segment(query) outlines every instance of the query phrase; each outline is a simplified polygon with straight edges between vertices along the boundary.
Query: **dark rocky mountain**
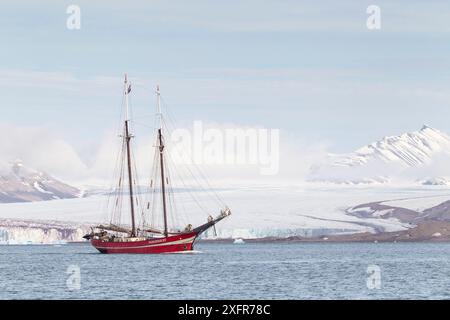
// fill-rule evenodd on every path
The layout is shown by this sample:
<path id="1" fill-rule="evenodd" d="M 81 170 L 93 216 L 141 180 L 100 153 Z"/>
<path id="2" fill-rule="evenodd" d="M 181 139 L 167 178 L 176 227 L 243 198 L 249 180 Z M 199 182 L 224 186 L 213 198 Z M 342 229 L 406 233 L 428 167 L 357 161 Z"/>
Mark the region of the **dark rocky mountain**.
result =
<path id="1" fill-rule="evenodd" d="M 19 160 L 11 164 L 2 167 L 0 171 L 0 203 L 26 202 L 73 198 L 79 197 L 81 193 L 80 190 L 65 183 L 55 178 L 44 172 L 25 167 Z"/>

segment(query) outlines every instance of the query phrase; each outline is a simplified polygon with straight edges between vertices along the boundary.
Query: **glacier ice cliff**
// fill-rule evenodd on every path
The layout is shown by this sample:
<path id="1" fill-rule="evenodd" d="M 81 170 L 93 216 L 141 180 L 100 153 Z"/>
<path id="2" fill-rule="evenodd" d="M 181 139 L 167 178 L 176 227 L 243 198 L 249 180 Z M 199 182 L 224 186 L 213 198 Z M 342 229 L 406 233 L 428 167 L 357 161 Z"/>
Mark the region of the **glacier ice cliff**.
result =
<path id="1" fill-rule="evenodd" d="M 0 244 L 52 244 L 70 242 L 83 241 L 82 237 L 89 231 L 89 226 L 80 224 L 66 222 L 44 221 L 18 220 L 14 219 L 0 219 Z"/>

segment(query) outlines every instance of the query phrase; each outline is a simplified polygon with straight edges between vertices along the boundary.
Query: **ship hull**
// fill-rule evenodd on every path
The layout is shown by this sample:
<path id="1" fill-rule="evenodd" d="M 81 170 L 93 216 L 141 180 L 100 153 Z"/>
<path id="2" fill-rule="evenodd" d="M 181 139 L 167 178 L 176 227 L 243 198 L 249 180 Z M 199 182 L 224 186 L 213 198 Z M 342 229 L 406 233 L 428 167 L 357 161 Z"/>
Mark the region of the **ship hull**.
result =
<path id="1" fill-rule="evenodd" d="M 193 250 L 195 241 L 198 235 L 195 231 L 190 233 L 186 233 L 160 238 L 151 238 L 137 241 L 121 242 L 106 241 L 95 239 L 91 239 L 91 244 L 100 252 L 106 254 L 152 254 L 175 253 L 188 252 Z"/>

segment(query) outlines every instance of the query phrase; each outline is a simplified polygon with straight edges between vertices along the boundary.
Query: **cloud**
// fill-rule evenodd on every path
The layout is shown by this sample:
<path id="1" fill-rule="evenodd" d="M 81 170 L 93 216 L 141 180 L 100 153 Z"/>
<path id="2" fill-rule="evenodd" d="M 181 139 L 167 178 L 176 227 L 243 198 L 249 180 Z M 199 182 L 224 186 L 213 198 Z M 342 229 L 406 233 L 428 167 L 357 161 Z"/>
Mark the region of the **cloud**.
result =
<path id="1" fill-rule="evenodd" d="M 320 172 L 311 171 L 316 165 L 323 164 L 327 158 L 329 146 L 325 141 L 312 141 L 281 129 L 279 133 L 279 145 L 270 151 L 277 153 L 270 160 L 276 159 L 278 171 L 271 175 L 263 174 L 261 169 L 269 165 L 260 158 L 251 163 L 248 153 L 252 146 L 246 144 L 243 153 L 232 151 L 231 156 L 236 158 L 244 154 L 243 162 L 216 161 L 218 158 L 208 158 L 204 155 L 211 155 L 211 133 L 217 132 L 219 136 L 225 137 L 227 130 L 269 134 L 271 129 L 253 125 L 245 126 L 228 123 L 203 122 L 200 138 L 195 136 L 193 124 L 171 129 L 184 131 L 192 141 L 201 138 L 200 162 L 194 160 L 196 154 L 193 145 L 184 146 L 180 149 L 176 148 L 180 140 L 173 136 L 166 136 L 166 162 L 169 166 L 173 186 L 179 187 L 200 185 L 206 187 L 204 179 L 206 176 L 212 185 L 227 186 L 246 183 L 257 184 L 290 183 L 299 183 L 310 180 L 357 181 L 388 178 L 392 181 L 410 182 L 433 177 L 450 177 L 450 170 L 447 165 L 450 159 L 448 151 L 435 154 L 429 163 L 419 167 L 407 168 L 397 163 L 387 163 L 380 161 L 372 161 L 363 166 L 355 167 L 320 166 Z M 114 175 L 122 142 L 117 132 L 110 131 L 106 132 L 95 148 L 91 150 L 89 157 L 81 156 L 70 143 L 59 137 L 58 133 L 44 127 L 18 127 L 2 124 L 0 130 L 5 133 L 0 138 L 0 166 L 4 166 L 18 159 L 22 160 L 26 166 L 44 171 L 64 181 L 80 186 L 84 185 L 111 186 L 114 182 Z M 140 184 L 148 184 L 151 178 L 156 142 L 152 132 L 132 131 L 138 133 L 133 141 L 133 154 L 136 161 Z M 181 151 L 185 155 L 189 153 L 188 158 L 194 162 L 177 161 L 176 153 Z M 220 141 L 223 152 L 221 160 L 231 155 L 227 151 L 227 141 Z M 263 143 L 271 143 L 269 139 Z"/>
<path id="2" fill-rule="evenodd" d="M 37 127 L 20 127 L 4 124 L 0 124 L 0 131 L 4 133 L 0 137 L 0 160 L 4 165 L 9 164 L 19 159 L 23 161 L 25 165 L 40 170 L 47 172 L 57 177 L 74 180 L 86 177 L 87 168 L 71 145 L 59 137 L 49 129 Z"/>
<path id="3" fill-rule="evenodd" d="M 58 133 L 44 127 L 18 127 L 10 125 L 2 124 L 0 130 L 9 133 L 0 137 L 0 148 L 2 152 L 0 158 L 0 163 L 5 166 L 20 158 L 26 166 L 46 172 L 64 181 L 78 185 L 96 185 L 111 186 L 121 146 L 121 141 L 116 132 L 107 132 L 89 157 L 81 157 L 72 145 L 59 137 Z M 176 163 L 175 158 L 167 153 L 166 160 L 170 165 L 174 181 L 180 182 L 179 174 L 185 183 L 190 183 L 208 176 L 212 182 L 226 181 L 236 183 L 242 181 L 264 182 L 273 181 L 287 181 L 298 182 L 302 180 L 311 165 L 326 154 L 324 144 L 317 143 L 313 144 L 282 131 L 279 136 L 279 146 L 273 150 L 267 149 L 263 160 L 255 163 L 248 162 L 247 157 L 243 163 L 210 163 L 202 161 L 196 164 Z M 149 183 L 156 143 L 148 131 L 144 136 L 139 136 L 133 140 L 133 154 L 136 161 L 140 183 L 145 184 Z M 256 132 L 269 133 L 265 128 L 254 126 L 245 127 L 229 124 L 205 123 L 204 136 L 209 128 L 221 132 L 228 130 L 256 130 Z M 260 172 L 270 164 L 267 160 L 276 161 L 278 171 L 271 175 L 265 175 Z M 167 151 L 174 151 L 173 144 L 170 137 L 166 137 Z M 202 144 L 205 151 L 208 146 L 208 142 L 203 140 Z M 272 151 L 277 153 L 267 158 Z M 265 140 L 261 143 L 271 143 Z M 233 151 L 232 157 L 236 156 Z"/>
<path id="4" fill-rule="evenodd" d="M 326 155 L 326 144 L 319 141 L 310 141 L 277 128 L 268 128 L 261 125 L 250 125 L 246 126 L 229 123 L 201 122 L 196 120 L 193 125 L 173 130 L 166 147 L 173 153 L 171 160 L 180 166 L 190 167 L 187 171 L 195 171 L 195 167 L 199 167 L 212 179 L 220 181 L 250 181 L 262 183 L 274 181 L 282 181 L 301 182 L 306 175 L 311 165 Z"/>

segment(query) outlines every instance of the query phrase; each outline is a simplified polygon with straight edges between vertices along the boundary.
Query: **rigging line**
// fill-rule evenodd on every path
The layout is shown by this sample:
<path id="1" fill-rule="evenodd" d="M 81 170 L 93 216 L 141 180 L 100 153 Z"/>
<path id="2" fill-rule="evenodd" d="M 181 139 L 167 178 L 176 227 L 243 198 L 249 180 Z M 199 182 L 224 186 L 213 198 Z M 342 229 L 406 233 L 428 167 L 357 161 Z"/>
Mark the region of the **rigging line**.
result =
<path id="1" fill-rule="evenodd" d="M 194 159 L 190 159 L 194 167 L 197 171 L 202 177 L 205 181 L 207 185 L 210 190 L 209 191 L 216 199 L 218 202 L 216 203 L 222 206 L 226 206 L 225 202 L 223 200 L 217 193 L 211 185 L 207 176 L 206 175 L 193 160 Z M 175 127 L 175 123 L 171 114 L 170 110 L 165 102 L 165 100 L 163 100 L 163 104 L 165 108 L 166 112 L 168 116 L 163 118 L 163 122 L 167 127 L 169 131 L 171 126 Z M 166 118 L 169 122 L 166 121 L 165 122 Z M 207 191 L 205 188 L 204 191 Z M 189 154 L 189 152 L 186 153 Z"/>
<path id="2" fill-rule="evenodd" d="M 158 179 L 159 175 L 157 174 L 158 166 L 158 155 L 156 150 L 155 148 L 154 156 L 152 174 L 151 178 L 153 181 L 152 189 L 153 189 L 151 202 L 152 206 L 151 216 L 152 218 L 152 226 L 156 226 L 156 221 L 157 217 L 156 212 L 157 209 L 156 204 L 156 199 L 157 195 L 156 194 L 158 183 Z"/>
<path id="3" fill-rule="evenodd" d="M 146 114 L 142 115 L 141 115 L 134 118 L 135 119 L 139 119 L 139 120 L 143 119 L 154 118 L 155 116 L 155 114 L 150 114 L 152 115 Z"/>
<path id="4" fill-rule="evenodd" d="M 172 175 L 172 170 L 170 165 L 171 163 L 170 158 L 167 162 L 166 169 L 168 173 L 169 183 L 168 185 L 169 195 L 171 195 L 170 199 L 174 217 L 173 218 L 176 223 L 176 224 L 181 225 L 185 224 L 186 221 L 182 219 L 181 215 L 178 214 L 179 212 L 177 205 L 177 202 L 175 201 L 176 197 L 176 194 L 174 188 L 174 180 L 169 179 Z M 178 219 L 179 215 L 180 217 L 179 221 Z M 174 214 L 177 213 L 176 215 Z"/>
<path id="5" fill-rule="evenodd" d="M 150 180 L 152 190 L 151 201 L 152 209 L 150 214 L 151 214 L 152 225 L 155 225 L 156 221 L 156 192 L 158 184 L 157 185 L 158 177 L 157 173 L 158 167 L 158 155 L 156 149 L 155 150 L 153 157 L 153 165 L 151 174 L 150 179 L 151 177 L 151 182 Z"/>
<path id="6" fill-rule="evenodd" d="M 194 167 L 198 169 L 198 172 L 206 182 L 207 186 L 212 193 L 215 197 L 219 204 L 220 204 L 224 207 L 226 206 L 225 202 L 223 200 L 218 194 L 215 190 L 211 185 L 207 177 L 204 173 L 205 172 L 201 171 L 199 167 L 194 163 Z"/>
<path id="7" fill-rule="evenodd" d="M 169 131 L 173 121 L 169 109 L 163 98 L 163 107 L 165 107 L 167 117 L 162 117 L 162 123 L 165 128 Z M 188 193 L 200 209 L 206 213 L 209 213 L 205 208 L 197 199 L 186 184 L 181 174 L 179 174 L 182 183 L 185 187 Z M 187 166 L 186 167 L 188 170 L 192 177 L 201 189 L 207 193 L 205 194 L 211 194 L 211 191 L 206 190 L 194 174 L 192 170 Z M 223 204 L 223 202 L 214 190 L 212 194 L 216 200 L 219 205 Z M 201 174 L 204 180 L 206 180 L 208 186 L 212 189 L 210 184 L 205 175 Z M 173 209 L 171 200 L 172 202 L 175 197 L 170 197 L 171 213 Z M 170 162 L 166 166 L 174 161 L 172 157 L 169 152 L 169 157 Z M 174 194 L 172 186 L 171 191 L 170 193 Z M 174 166 L 176 171 L 179 171 L 177 167 Z M 196 167 L 197 171 L 201 172 L 198 167 Z M 157 121 L 157 119 L 154 120 Z M 169 145 L 170 148 L 170 142 Z"/>
<path id="8" fill-rule="evenodd" d="M 112 213 L 110 217 L 111 221 L 116 215 L 117 217 L 117 212 L 119 204 L 118 194 L 120 194 L 120 190 L 116 190 L 121 187 L 112 183 L 111 183 L 113 190 L 108 193 L 107 201 L 106 206 L 106 212 L 110 211 L 110 202 L 113 197 L 116 205 L 112 209 Z M 124 119 L 124 113 L 125 95 L 121 95 L 121 101 L 119 107 L 119 118 L 116 124 L 116 130 L 113 132 L 122 133 L 118 128 L 122 128 L 122 124 Z M 118 171 L 123 160 L 119 160 L 123 150 L 121 151 L 119 147 L 115 150 L 119 150 L 116 157 L 115 167 L 113 173 L 111 181 L 115 181 L 118 176 L 119 178 L 122 173 Z M 123 148 L 123 138 L 121 142 Z"/>
<path id="9" fill-rule="evenodd" d="M 216 204 L 217 204 L 220 206 L 225 206 L 224 202 L 223 202 L 214 190 L 207 190 L 200 182 L 196 177 L 196 176 L 193 172 L 189 167 L 188 165 L 185 165 L 186 169 L 188 170 L 192 177 L 198 185 L 206 194 L 215 195 L 216 200 Z M 194 165 L 194 168 L 197 168 L 197 172 L 198 170 L 201 176 L 202 175 L 200 169 L 197 167 L 196 166 L 192 159 L 191 161 Z M 203 179 L 206 180 L 207 184 L 211 189 L 211 187 L 207 181 L 206 177 L 203 174 Z M 164 124 L 167 128 L 168 126 L 167 122 L 163 120 Z"/>
<path id="10" fill-rule="evenodd" d="M 178 183 L 176 179 L 175 180 L 171 180 L 170 183 L 169 187 L 171 191 L 173 194 L 173 199 L 175 199 L 175 190 L 178 186 Z M 168 159 L 168 170 L 169 172 L 173 177 L 172 172 L 172 166 L 176 172 L 177 168 L 174 164 L 173 158 L 169 156 Z M 187 220 L 187 211 L 184 205 L 184 201 L 180 201 L 182 209 L 183 217 L 181 217 L 186 219 L 180 219 L 183 220 L 183 224 L 186 224 Z M 175 208 L 176 212 L 179 212 L 177 203 L 174 201 Z"/>
<path id="11" fill-rule="evenodd" d="M 151 126 L 138 122 L 134 120 L 130 120 L 130 122 L 134 123 L 132 124 L 137 124 L 137 125 L 152 129 L 154 129 L 152 130 L 156 129 L 155 127 Z"/>
<path id="12" fill-rule="evenodd" d="M 116 216 L 115 220 L 118 224 L 122 224 L 122 214 L 124 206 L 124 201 L 125 193 L 124 195 L 125 185 L 125 176 L 126 156 L 126 148 L 125 131 L 125 127 L 124 129 L 123 141 L 122 150 L 122 159 L 121 166 L 122 164 L 120 181 L 121 181 L 119 188 L 119 193 L 117 193 L 117 196 L 119 200 L 119 205 L 116 212 Z"/>
<path id="13" fill-rule="evenodd" d="M 172 227 L 175 223 L 173 208 L 170 203 L 174 200 L 173 199 L 172 195 L 170 194 L 170 190 L 168 185 L 167 182 L 169 178 L 169 172 L 167 166 L 168 168 L 167 157 L 167 153 L 165 153 L 165 160 L 164 165 L 165 179 L 161 182 L 164 184 L 166 192 L 168 207 L 169 207 L 167 211 L 168 212 L 168 216 L 167 223 L 168 221 L 168 226 L 170 225 L 169 221 L 172 221 Z"/>
<path id="14" fill-rule="evenodd" d="M 152 227 L 156 227 L 156 222 L 157 217 L 156 213 L 157 207 L 156 196 L 157 198 L 156 192 L 159 184 L 158 183 L 158 179 L 159 175 L 157 174 L 158 168 L 158 154 L 156 150 L 155 148 L 155 150 L 153 160 L 153 166 L 150 178 L 153 183 L 150 187 L 152 192 L 151 195 L 151 206 L 150 215 L 151 225 Z"/>
<path id="15" fill-rule="evenodd" d="M 183 183 L 185 187 L 188 191 L 194 201 L 197 202 L 201 210 L 207 212 L 207 211 L 204 206 L 200 205 L 200 204 L 197 199 L 194 195 L 190 190 L 190 188 L 186 183 L 180 171 L 178 171 L 177 166 L 174 166 L 177 171 L 179 176 Z M 188 166 L 185 166 L 186 170 L 187 169 L 194 180 L 200 188 L 201 189 L 207 194 L 208 194 L 208 192 L 197 179 L 193 173 L 189 168 Z M 175 163 L 170 152 L 169 156 L 171 163 Z M 170 143 L 169 146 L 170 148 Z"/>
<path id="16" fill-rule="evenodd" d="M 128 117 L 127 121 L 129 126 L 129 130 L 130 134 L 135 131 L 133 125 L 133 121 L 129 120 L 134 117 L 134 111 L 132 107 L 133 103 L 132 102 L 132 98 L 128 96 L 128 107 L 129 105 L 128 112 L 129 119 Z M 131 167 L 134 168 L 133 180 L 131 182 L 132 186 L 136 185 L 137 178 L 136 159 L 134 156 L 134 150 L 131 146 L 130 149 Z M 130 198 L 130 206 L 135 205 L 135 201 L 136 203 L 136 208 L 141 199 L 136 195 L 138 194 L 134 193 L 132 198 Z M 140 192 L 140 189 L 135 191 Z"/>
<path id="17" fill-rule="evenodd" d="M 147 201 L 152 205 L 149 208 L 148 212 L 151 223 L 152 225 L 153 221 L 153 215 L 154 195 L 154 191 L 155 191 L 153 183 L 155 178 L 156 162 L 156 151 L 153 155 L 153 159 L 150 173 L 149 177 L 149 181 L 148 185 L 149 195 Z"/>
<path id="18" fill-rule="evenodd" d="M 122 144 L 122 148 L 121 155 L 122 153 L 121 164 L 119 182 L 118 189 L 116 192 L 116 196 L 118 200 L 118 207 L 117 207 L 115 212 L 114 223 L 121 224 L 121 214 L 123 210 L 123 195 L 125 179 L 125 165 L 126 143 L 124 138 Z"/>
<path id="19" fill-rule="evenodd" d="M 172 194 L 172 196 L 174 211 L 178 213 L 179 212 L 177 204 L 175 200 L 176 196 L 174 185 L 176 187 L 175 182 L 176 184 L 175 180 L 170 180 L 169 186 L 169 190 Z M 187 218 L 186 212 L 183 201 L 181 201 L 181 202 L 183 209 L 183 217 L 180 218 L 182 224 L 185 225 L 187 221 L 187 219 L 183 219 L 183 218 Z M 171 158 L 171 157 L 168 158 L 167 170 L 169 173 L 169 177 L 172 173 L 172 169 L 171 165 L 173 162 Z M 174 170 L 176 170 L 176 166 L 173 166 Z"/>
<path id="20" fill-rule="evenodd" d="M 120 186 L 120 179 L 118 182 L 115 178 L 120 178 L 121 172 L 122 156 L 123 141 L 121 141 L 122 147 L 122 148 L 117 148 L 118 152 L 114 172 L 113 179 L 112 181 L 117 181 L 117 183 L 118 184 L 114 186 L 113 185 L 112 190 L 110 190 L 108 194 L 108 199 L 107 208 L 108 210 L 111 208 L 109 207 L 111 198 L 112 198 L 116 199 L 117 195 L 116 194 L 117 190 Z M 112 214 L 110 218 L 112 220 L 110 220 L 111 222 L 114 217 L 114 213 L 115 207 L 113 207 L 113 209 Z M 115 203 L 117 202 L 116 200 Z"/>
<path id="21" fill-rule="evenodd" d="M 121 119 L 123 111 L 123 107 L 125 102 L 125 98 L 123 94 L 122 96 L 121 103 L 120 102 L 119 109 L 119 115 L 120 113 L 119 121 L 120 122 L 116 123 L 116 128 L 114 132 L 120 132 L 118 127 L 121 127 Z M 116 176 L 119 163 L 118 163 L 120 155 L 120 151 L 117 151 L 116 155 L 115 159 L 116 157 L 115 165 L 110 184 L 111 187 L 113 187 L 113 180 L 114 182 Z M 108 215 L 109 207 L 112 196 L 109 192 L 106 203 L 106 208 L 104 208 L 105 214 Z M 115 150 L 120 150 L 118 146 Z M 119 143 L 116 144 L 119 145 Z"/>
<path id="22" fill-rule="evenodd" d="M 162 182 L 165 184 L 167 192 L 169 207 L 169 217 L 172 222 L 172 227 L 179 225 L 179 223 L 177 215 L 177 210 L 175 198 L 175 192 L 174 194 L 172 185 L 173 181 L 171 180 L 172 174 L 170 163 L 170 162 L 167 156 L 171 157 L 169 156 L 171 155 L 166 152 L 166 160 L 164 164 L 164 169 L 166 173 L 166 181 Z"/>
<path id="23" fill-rule="evenodd" d="M 139 88 L 144 89 L 144 91 L 148 92 L 150 91 L 151 93 L 152 89 L 147 85 L 144 85 L 140 83 L 136 82 L 138 83 L 134 83 L 133 86 L 135 88 Z"/>
<path id="24" fill-rule="evenodd" d="M 209 178 L 203 170 L 201 170 L 199 166 L 192 160 L 194 159 L 190 159 L 192 164 L 197 171 L 202 177 L 205 181 L 210 191 L 217 200 L 219 205 L 223 206 L 227 206 L 223 200 L 214 189 L 209 182 Z M 164 107 L 168 116 L 169 117 L 167 117 L 170 123 L 166 123 L 167 127 L 168 126 L 173 124 L 173 127 L 175 127 L 175 123 L 174 118 L 171 113 L 170 109 L 167 104 L 165 100 L 166 99 L 161 98 Z"/>
<path id="25" fill-rule="evenodd" d="M 124 155 L 125 153 L 124 148 L 125 144 L 123 138 L 122 141 L 122 147 L 120 153 L 121 154 L 119 170 L 118 175 L 118 183 L 114 190 L 112 191 L 112 195 L 115 197 L 116 201 L 115 200 L 116 205 L 113 209 L 112 213 L 111 222 L 114 223 L 119 222 L 120 218 L 120 213 L 122 209 L 122 196 L 124 172 Z"/>
<path id="26" fill-rule="evenodd" d="M 176 166 L 174 166 L 175 170 L 176 170 L 178 175 L 186 190 L 191 197 L 201 210 L 208 214 L 208 210 L 203 206 L 200 203 L 191 191 L 190 188 L 185 182 L 182 175 L 181 175 Z M 173 160 L 171 156 L 169 154 L 168 160 L 169 158 L 170 163 L 173 163 Z"/>
<path id="27" fill-rule="evenodd" d="M 139 177 L 137 167 L 138 167 L 137 162 L 137 158 L 136 158 L 134 150 L 131 150 L 131 153 L 134 171 L 135 175 L 134 173 L 136 191 L 135 196 L 137 203 L 137 208 L 138 206 L 141 210 L 141 219 L 144 219 L 143 215 L 144 215 L 143 211 L 142 210 L 142 192 L 141 187 L 139 181 Z"/>
<path id="28" fill-rule="evenodd" d="M 217 203 L 222 206 L 226 206 L 225 202 L 223 200 L 218 194 L 215 190 L 211 185 L 207 176 L 200 168 L 191 157 L 190 161 L 199 174 L 203 179 L 206 183 L 208 188 L 210 189 L 209 192 L 215 197 L 218 202 Z M 169 123 L 165 122 L 165 123 L 168 127 L 172 125 L 173 121 L 169 116 L 169 122 L 172 122 L 172 123 Z M 186 152 L 186 154 L 189 154 L 189 152 Z M 207 191 L 206 189 L 203 190 Z"/>

